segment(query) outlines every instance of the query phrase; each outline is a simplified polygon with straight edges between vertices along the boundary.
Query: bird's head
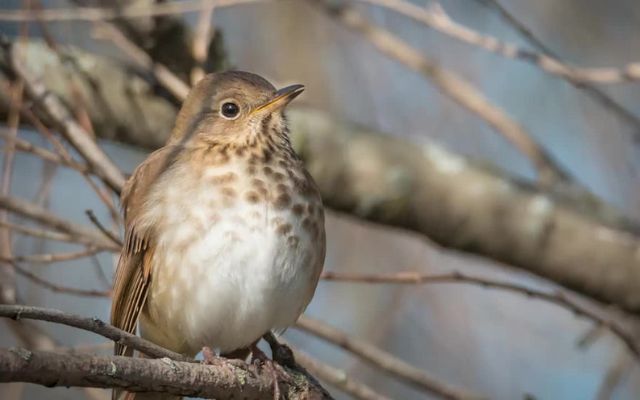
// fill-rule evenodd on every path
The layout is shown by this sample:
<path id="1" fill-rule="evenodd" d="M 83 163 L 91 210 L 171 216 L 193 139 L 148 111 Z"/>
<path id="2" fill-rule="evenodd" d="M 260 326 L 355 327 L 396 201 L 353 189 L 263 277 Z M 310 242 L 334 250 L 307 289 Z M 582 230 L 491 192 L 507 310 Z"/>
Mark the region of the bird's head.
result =
<path id="1" fill-rule="evenodd" d="M 286 135 L 285 121 L 282 112 L 286 105 L 304 90 L 304 85 L 291 85 L 278 90 L 264 78 L 252 73 L 237 71 L 230 71 L 207 75 L 191 90 L 178 115 L 171 139 L 175 143 L 181 141 L 185 143 L 193 139 L 199 139 L 240 145 L 260 141 L 266 136 L 273 135 L 277 136 Z"/>

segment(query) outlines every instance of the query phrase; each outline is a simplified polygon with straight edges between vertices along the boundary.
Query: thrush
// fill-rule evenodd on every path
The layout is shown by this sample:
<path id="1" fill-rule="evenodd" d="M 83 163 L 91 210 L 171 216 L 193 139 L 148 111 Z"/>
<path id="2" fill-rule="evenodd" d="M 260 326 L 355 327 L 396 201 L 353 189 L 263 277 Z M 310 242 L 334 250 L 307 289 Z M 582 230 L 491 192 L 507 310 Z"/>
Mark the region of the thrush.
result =
<path id="1" fill-rule="evenodd" d="M 135 171 L 124 187 L 121 198 L 125 222 L 125 239 L 115 278 L 111 316 L 111 324 L 134 334 L 139 323 L 141 336 L 168 349 L 193 357 L 204 347 L 216 348 L 223 354 L 252 346 L 268 331 L 282 331 L 295 322 L 313 297 L 325 257 L 325 236 L 323 206 L 317 186 L 292 147 L 283 110 L 305 88 L 301 85 L 292 85 L 279 90 L 260 76 L 245 72 L 234 71 L 208 75 L 193 88 L 182 106 L 167 144 L 150 155 Z M 116 345 L 116 355 L 132 355 L 131 348 Z"/>

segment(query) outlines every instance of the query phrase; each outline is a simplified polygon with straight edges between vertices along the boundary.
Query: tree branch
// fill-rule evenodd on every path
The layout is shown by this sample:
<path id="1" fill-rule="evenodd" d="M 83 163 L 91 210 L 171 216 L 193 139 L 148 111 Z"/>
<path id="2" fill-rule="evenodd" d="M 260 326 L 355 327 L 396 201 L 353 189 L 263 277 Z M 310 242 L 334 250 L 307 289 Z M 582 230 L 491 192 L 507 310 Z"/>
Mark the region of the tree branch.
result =
<path id="1" fill-rule="evenodd" d="M 273 389 L 276 382 L 285 399 L 331 399 L 326 393 L 311 385 L 300 373 L 286 368 L 287 376 L 275 379 L 273 374 L 257 366 L 231 360 L 219 359 L 212 365 L 175 361 L 167 358 L 157 359 L 150 359 L 115 356 L 97 356 L 85 354 L 69 354 L 40 351 L 31 351 L 20 348 L 0 349 L 0 382 L 28 382 L 49 386 L 76 386 L 83 387 L 122 388 L 132 392 L 162 392 L 182 396 L 213 398 L 220 400 L 245 398 L 270 400 L 274 398 Z"/>
<path id="2" fill-rule="evenodd" d="M 33 352 L 22 349 L 0 350 L 0 382 L 12 382 L 16 381 L 36 383 L 48 386 L 116 387 L 136 392 L 154 391 L 181 395 L 221 399 L 232 398 L 273 399 L 273 388 L 276 381 L 280 391 L 288 399 L 331 399 L 328 393 L 313 380 L 308 378 L 304 372 L 292 367 L 275 366 L 281 373 L 274 374 L 272 370 L 262 371 L 262 366 L 248 365 L 238 360 L 217 359 L 213 366 L 200 365 L 194 360 L 156 345 L 151 342 L 107 324 L 96 318 L 86 318 L 56 310 L 36 307 L 0 305 L 0 317 L 7 317 L 15 320 L 32 319 L 54 322 L 93 332 L 161 360 L 121 357 L 101 357 L 86 355 L 72 355 L 44 352 Z"/>
<path id="3" fill-rule="evenodd" d="M 439 381 L 422 370 L 407 363 L 391 354 L 384 351 L 359 339 L 350 336 L 320 321 L 312 319 L 303 315 L 297 322 L 295 327 L 336 345 L 354 354 L 373 366 L 416 387 L 440 398 L 452 400 L 463 400 L 480 399 L 484 397 L 452 387 L 448 384 Z M 296 356 L 301 363 L 305 365 L 303 360 Z"/>
<path id="4" fill-rule="evenodd" d="M 179 361 L 193 361 L 182 355 L 163 348 L 153 343 L 108 324 L 96 318 L 87 318 L 57 310 L 37 307 L 17 305 L 0 305 L 0 317 L 10 318 L 15 320 L 26 319 L 42 320 L 66 325 L 98 334 L 115 342 L 132 348 L 149 356 L 158 358 L 165 357 Z"/>
<path id="5" fill-rule="evenodd" d="M 577 316 L 586 318 L 594 322 L 599 327 L 607 329 L 621 340 L 636 359 L 640 360 L 640 347 L 635 338 L 615 322 L 601 316 L 559 291 L 552 292 L 534 289 L 520 284 L 467 275 L 458 272 L 439 274 L 423 274 L 409 271 L 385 274 L 347 273 L 327 271 L 322 274 L 323 279 L 331 281 L 374 284 L 406 284 L 415 285 L 439 283 L 455 283 L 475 285 L 483 288 L 496 289 L 517 293 L 539 300 L 559 306 L 571 312 Z M 317 325 L 303 323 L 301 327 L 306 330 L 316 332 L 326 338 L 339 339 L 338 333 L 327 336 L 330 328 Z"/>
<path id="6" fill-rule="evenodd" d="M 587 83 L 614 84 L 640 80 L 640 62 L 631 63 L 619 68 L 586 68 L 568 65 L 555 58 L 545 54 L 523 49 L 513 44 L 504 42 L 495 37 L 475 31 L 452 20 L 442 7 L 437 3 L 427 9 L 404 0 L 356 0 L 362 2 L 382 6 L 422 23 L 429 27 L 457 40 L 478 47 L 506 58 L 520 60 L 531 64 L 550 74 L 560 77 L 577 84 Z"/>
<path id="7" fill-rule="evenodd" d="M 344 371 L 323 363 L 318 360 L 299 350 L 293 350 L 297 361 L 305 368 L 309 370 L 314 375 L 331 385 L 346 393 L 355 399 L 364 400 L 391 400 L 391 399 L 379 393 L 368 386 L 354 379 Z"/>
<path id="8" fill-rule="evenodd" d="M 329 16 L 334 18 L 348 28 L 359 33 L 373 45 L 378 51 L 403 64 L 410 69 L 422 75 L 435 85 L 441 92 L 472 113 L 487 123 L 508 141 L 530 161 L 537 172 L 539 182 L 548 188 L 558 184 L 566 183 L 570 180 L 568 175 L 545 149 L 536 142 L 526 130 L 486 97 L 470 83 L 456 74 L 442 67 L 436 62 L 422 55 L 419 51 L 412 47 L 390 32 L 371 23 L 353 8 L 341 3 L 337 4 L 330 0 L 308 0 L 307 2 L 317 7 Z"/>
<path id="9" fill-rule="evenodd" d="M 89 7 L 82 7 L 51 9 L 32 10 L 28 9 L 6 10 L 0 10 L 0 21 L 14 22 L 35 21 L 51 22 L 54 21 L 100 21 L 124 18 L 130 19 L 134 18 L 182 14 L 201 10 L 208 7 L 213 3 L 217 7 L 224 7 L 256 2 L 265 0 L 185 0 L 160 3 L 156 3 L 147 7 L 135 7 L 123 9 L 119 8 Z"/>
<path id="10" fill-rule="evenodd" d="M 82 243 L 93 244 L 98 248 L 116 251 L 120 251 L 120 246 L 115 244 L 101 232 L 72 222 L 57 216 L 45 209 L 37 205 L 22 199 L 0 196 L 0 208 L 8 210 L 16 214 L 21 215 L 39 223 L 53 228 L 79 238 L 78 242 Z"/>
<path id="11" fill-rule="evenodd" d="M 17 273 L 27 278 L 36 284 L 54 292 L 87 297 L 108 297 L 111 295 L 111 291 L 104 291 L 69 287 L 56 284 L 44 279 L 29 271 L 14 263 L 12 263 Z"/>
<path id="12" fill-rule="evenodd" d="M 58 97 L 50 92 L 38 77 L 32 76 L 26 66 L 19 49 L 13 46 L 5 47 L 8 55 L 12 71 L 24 81 L 25 89 L 31 100 L 41 107 L 43 111 L 57 126 L 65 137 L 88 163 L 96 174 L 102 178 L 109 187 L 118 194 L 125 182 L 125 177 L 117 167 L 97 144 L 89 133 L 79 124 L 75 120 L 68 110 Z"/>

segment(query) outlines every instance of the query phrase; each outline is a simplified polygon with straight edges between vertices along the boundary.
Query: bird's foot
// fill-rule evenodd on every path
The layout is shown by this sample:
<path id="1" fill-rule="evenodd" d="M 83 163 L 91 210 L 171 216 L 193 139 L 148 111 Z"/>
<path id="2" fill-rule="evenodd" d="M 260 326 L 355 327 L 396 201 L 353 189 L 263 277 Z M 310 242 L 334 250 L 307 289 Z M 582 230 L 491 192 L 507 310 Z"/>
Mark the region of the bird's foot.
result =
<path id="1" fill-rule="evenodd" d="M 211 365 L 215 364 L 219 361 L 219 357 L 216 354 L 210 347 L 206 346 L 202 348 L 203 359 L 203 363 L 206 364 Z"/>
<path id="2" fill-rule="evenodd" d="M 251 347 L 251 352 L 252 354 L 251 361 L 253 364 L 266 369 L 272 375 L 273 381 L 273 396 L 274 400 L 277 400 L 281 398 L 279 383 L 280 375 L 286 377 L 286 373 L 282 369 L 276 362 L 268 357 L 263 351 L 259 349 L 256 341 Z"/>

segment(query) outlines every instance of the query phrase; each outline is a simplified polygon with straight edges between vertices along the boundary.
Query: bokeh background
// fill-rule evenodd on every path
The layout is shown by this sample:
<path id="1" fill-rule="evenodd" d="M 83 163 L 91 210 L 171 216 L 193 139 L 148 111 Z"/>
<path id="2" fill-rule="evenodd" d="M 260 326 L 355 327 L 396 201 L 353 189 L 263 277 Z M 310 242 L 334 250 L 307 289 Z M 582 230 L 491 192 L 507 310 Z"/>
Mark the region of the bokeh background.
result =
<path id="1" fill-rule="evenodd" d="M 322 282 L 306 313 L 386 350 L 445 381 L 495 399 L 597 399 L 606 378 L 615 372 L 616 384 L 608 398 L 620 400 L 640 399 L 640 368 L 618 339 L 605 332 L 587 346 L 579 346 L 580 340 L 594 325 L 558 307 L 516 294 L 459 284 L 408 286 Z M 470 158 L 499 166 L 517 176 L 533 180 L 534 172 L 527 160 L 482 120 L 472 115 L 443 95 L 424 78 L 378 52 L 365 40 L 301 1 L 288 0 L 215 9 L 212 23 L 221 31 L 232 67 L 262 74 L 276 84 L 303 83 L 308 87 L 298 103 L 415 143 L 431 141 Z M 511 60 L 456 41 L 386 9 L 358 4 L 356 9 L 441 64 L 466 78 L 521 124 L 582 184 L 633 219 L 640 218 L 639 154 L 640 125 L 609 110 L 580 89 L 529 64 Z M 530 29 L 548 48 L 572 64 L 587 66 L 621 66 L 640 58 L 640 4 L 635 0 L 500 0 L 501 5 Z M 442 248 L 421 236 L 372 224 L 329 210 L 327 222 L 328 251 L 326 271 L 383 272 L 410 270 L 433 273 L 455 270 L 553 290 L 554 284 L 490 260 Z M 92 209 L 102 220 L 109 220 L 107 211 L 79 175 L 72 171 L 51 166 L 30 155 L 18 154 L 15 161 L 12 195 L 43 204 L 57 214 L 87 225 L 84 209 Z M 284 337 L 327 363 L 341 368 L 394 400 L 432 398 L 378 371 L 340 349 L 291 328 Z M 491 0 L 442 0 L 441 5 L 453 19 L 473 29 L 528 48 L 535 48 L 498 12 Z M 105 252 L 91 259 L 34 266 L 31 270 L 48 280 L 69 286 L 108 289 L 116 258 Z M 76 297 L 50 291 L 18 276 L 18 294 L 22 303 L 46 306 L 108 320 L 109 299 Z M 49 23 L 54 40 L 126 61 L 117 48 L 93 37 L 91 24 L 84 22 Z M 0 385 L 0 398 L 81 399 L 87 394 L 79 389 L 50 389 L 29 385 Z M 40 324 L 61 347 L 104 343 L 98 336 L 53 324 Z M 599 87 L 640 119 L 640 93 L 635 82 Z M 123 171 L 132 171 L 148 151 L 104 140 L 103 146 Z M 73 246 L 15 235 L 15 255 L 73 251 Z M 0 323 L 0 346 L 19 344 L 7 326 Z M 18 35 L 19 25 L 0 21 L 0 33 L 11 36 Z M 42 146 L 48 145 L 39 135 L 24 129 L 20 136 Z M 72 7 L 68 2 L 52 0 L 42 2 L 44 7 Z M 21 8 L 21 1 L 2 0 L 2 9 Z M 197 21 L 197 12 L 183 15 L 190 25 Z M 334 390 L 336 398 L 349 398 Z"/>

